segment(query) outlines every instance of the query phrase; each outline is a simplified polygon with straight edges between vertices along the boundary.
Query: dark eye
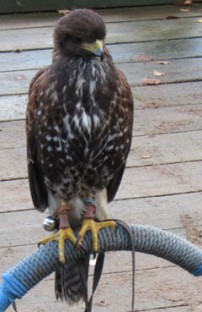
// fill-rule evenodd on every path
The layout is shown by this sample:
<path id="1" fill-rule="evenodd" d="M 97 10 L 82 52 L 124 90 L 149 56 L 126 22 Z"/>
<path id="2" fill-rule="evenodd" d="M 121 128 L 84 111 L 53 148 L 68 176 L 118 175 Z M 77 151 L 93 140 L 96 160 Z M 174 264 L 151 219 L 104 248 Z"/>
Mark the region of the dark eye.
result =
<path id="1" fill-rule="evenodd" d="M 96 40 L 96 38 L 95 40 L 93 36 L 92 38 L 87 38 L 86 41 L 87 43 L 91 44 L 95 42 Z"/>
<path id="2" fill-rule="evenodd" d="M 76 43 L 81 43 L 82 41 L 83 40 L 79 37 L 75 37 L 74 40 Z"/>

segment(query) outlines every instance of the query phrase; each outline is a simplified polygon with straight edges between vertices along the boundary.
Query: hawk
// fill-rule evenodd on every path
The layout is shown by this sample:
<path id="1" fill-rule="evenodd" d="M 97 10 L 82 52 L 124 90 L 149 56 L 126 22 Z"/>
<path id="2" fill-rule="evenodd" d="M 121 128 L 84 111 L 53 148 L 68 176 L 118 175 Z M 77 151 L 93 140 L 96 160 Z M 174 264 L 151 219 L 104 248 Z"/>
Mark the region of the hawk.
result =
<path id="1" fill-rule="evenodd" d="M 102 228 L 108 226 L 115 227 L 115 221 L 102 221 L 107 219 L 107 204 L 113 200 L 120 184 L 123 174 L 132 139 L 133 113 L 133 98 L 127 79 L 121 71 L 117 69 L 105 44 L 106 27 L 101 16 L 91 10 L 85 9 L 76 9 L 59 19 L 54 31 L 54 45 L 51 65 L 39 71 L 33 79 L 30 85 L 26 119 L 28 170 L 29 183 L 33 203 L 36 209 L 42 212 L 49 207 L 50 213 L 59 221 L 58 232 L 43 240 L 43 244 L 51 240 L 59 240 L 59 255 L 61 263 L 61 270 L 56 273 L 56 294 L 58 298 L 65 299 L 71 303 L 77 302 L 84 294 L 80 284 L 77 265 L 73 264 L 69 270 L 65 265 L 64 248 L 64 243 L 67 238 L 80 246 L 87 231 L 91 231 L 93 239 L 93 249 L 96 253 L 98 249 L 97 231 Z M 80 228 L 79 239 L 75 237 L 74 230 Z"/>

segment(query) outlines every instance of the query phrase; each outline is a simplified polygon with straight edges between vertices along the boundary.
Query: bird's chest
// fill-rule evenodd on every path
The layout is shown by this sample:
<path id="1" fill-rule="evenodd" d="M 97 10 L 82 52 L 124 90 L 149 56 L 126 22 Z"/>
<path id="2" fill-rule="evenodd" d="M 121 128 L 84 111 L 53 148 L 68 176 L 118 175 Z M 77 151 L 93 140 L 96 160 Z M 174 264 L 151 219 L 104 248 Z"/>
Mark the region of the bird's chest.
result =
<path id="1" fill-rule="evenodd" d="M 63 197 L 69 198 L 74 194 L 84 194 L 90 191 L 95 192 L 106 187 L 114 172 L 120 165 L 124 157 L 117 149 L 118 145 L 122 146 L 120 132 L 117 127 L 112 126 L 111 117 L 105 116 L 103 112 L 95 110 L 94 114 L 88 114 L 82 106 L 77 105 L 73 114 L 69 112 L 64 115 L 61 123 L 54 124 L 52 128 L 52 135 L 50 132 L 46 133 L 42 144 L 41 153 L 41 161 L 46 172 L 46 183 L 52 191 Z"/>
<path id="2" fill-rule="evenodd" d="M 91 190 L 103 189 L 108 183 L 116 169 L 122 164 L 126 157 L 124 149 L 124 131 L 126 131 L 126 125 L 123 118 L 117 118 L 118 114 L 116 103 L 110 89 L 105 89 L 106 81 L 106 77 L 104 71 L 100 70 L 99 74 L 94 70 L 87 81 L 84 74 L 79 75 L 76 80 L 70 80 L 68 85 L 64 83 L 59 89 L 60 91 L 56 93 L 50 89 L 48 96 L 50 104 L 47 109 L 43 106 L 38 112 L 39 128 L 39 158 L 45 174 L 47 184 L 50 189 L 63 197 L 70 197 L 72 194 L 85 192 L 90 189 Z M 41 109 L 46 109 L 43 113 Z"/>

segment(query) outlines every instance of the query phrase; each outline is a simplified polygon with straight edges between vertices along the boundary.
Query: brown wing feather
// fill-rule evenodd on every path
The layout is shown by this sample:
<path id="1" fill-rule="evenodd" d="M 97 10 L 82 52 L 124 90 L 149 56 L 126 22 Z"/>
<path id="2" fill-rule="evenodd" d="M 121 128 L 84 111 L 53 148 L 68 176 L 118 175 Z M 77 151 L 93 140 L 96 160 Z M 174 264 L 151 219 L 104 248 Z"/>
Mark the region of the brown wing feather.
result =
<path id="1" fill-rule="evenodd" d="M 126 161 L 130 148 L 132 139 L 133 117 L 133 98 L 131 90 L 126 78 L 124 74 L 119 70 L 118 72 L 119 74 L 119 91 L 116 97 L 116 100 L 119 101 L 119 106 L 121 107 L 122 106 L 124 112 L 124 108 L 128 108 L 125 111 L 123 118 L 127 119 L 128 125 L 127 139 L 129 140 L 128 148 L 126 152 L 126 155 L 125 160 Z M 121 182 L 124 173 L 125 167 L 125 162 L 124 162 L 122 166 L 118 169 L 112 180 L 109 183 L 107 187 L 107 194 L 108 202 L 111 202 L 114 198 L 117 192 Z"/>
<path id="2" fill-rule="evenodd" d="M 44 83 L 44 79 L 47 68 L 43 68 L 45 69 L 40 70 L 33 79 L 30 85 L 29 94 L 29 100 L 27 108 L 26 123 L 27 145 L 27 152 L 28 172 L 28 176 L 31 195 L 33 203 L 36 209 L 43 212 L 47 208 L 48 204 L 48 194 L 46 186 L 44 182 L 44 177 L 41 169 L 39 164 L 37 160 L 37 133 L 35 133 L 35 126 L 34 117 L 36 109 L 38 105 L 37 101 L 37 97 L 40 89 Z"/>

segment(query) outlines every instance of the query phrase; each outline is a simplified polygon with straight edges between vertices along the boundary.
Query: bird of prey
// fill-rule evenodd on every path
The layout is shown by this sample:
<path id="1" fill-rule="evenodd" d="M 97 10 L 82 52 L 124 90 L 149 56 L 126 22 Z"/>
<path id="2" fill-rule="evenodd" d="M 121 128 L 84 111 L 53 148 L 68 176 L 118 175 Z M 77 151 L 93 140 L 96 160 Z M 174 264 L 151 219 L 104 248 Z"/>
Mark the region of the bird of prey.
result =
<path id="1" fill-rule="evenodd" d="M 58 240 L 61 265 L 61 271 L 56 274 L 56 287 L 57 297 L 66 299 L 70 302 L 77 302 L 83 295 L 75 263 L 66 275 L 64 244 L 66 238 L 80 246 L 87 231 L 91 231 L 93 240 L 93 251 L 98 251 L 98 243 L 97 232 L 106 226 L 115 227 L 115 222 L 107 220 L 107 204 L 113 200 L 120 184 L 131 144 L 133 120 L 133 98 L 127 79 L 121 71 L 117 69 L 105 44 L 106 27 L 100 15 L 91 10 L 85 9 L 76 9 L 59 19 L 54 31 L 54 45 L 51 65 L 39 71 L 33 79 L 30 86 L 26 120 L 28 172 L 31 195 L 35 208 L 42 212 L 47 208 L 54 217 L 58 219 L 59 225 L 58 232 L 43 240 L 43 244 L 51 240 Z M 79 242 L 73 231 L 79 227 Z"/>

